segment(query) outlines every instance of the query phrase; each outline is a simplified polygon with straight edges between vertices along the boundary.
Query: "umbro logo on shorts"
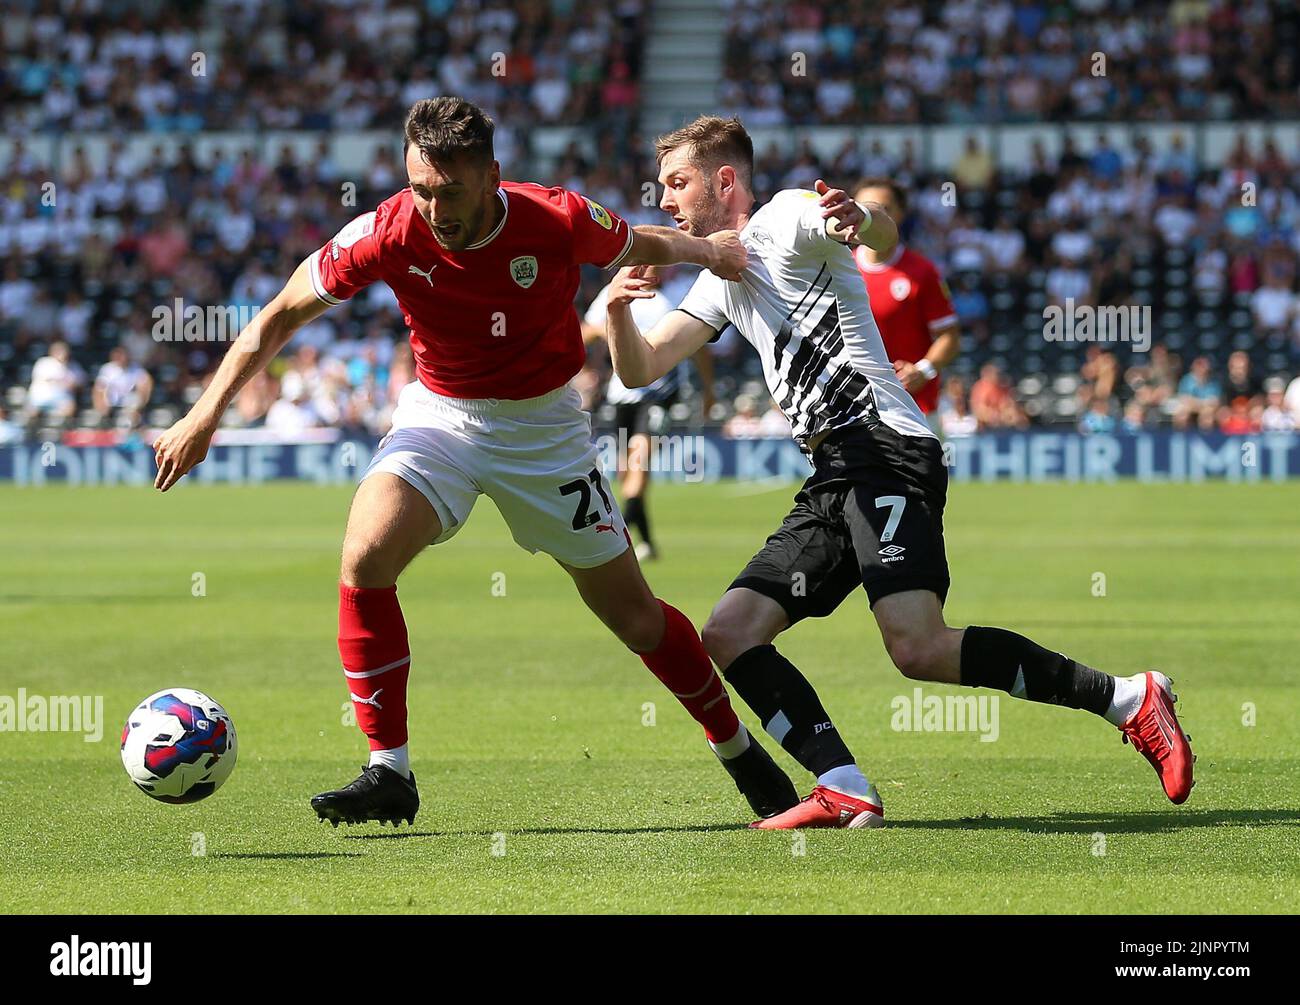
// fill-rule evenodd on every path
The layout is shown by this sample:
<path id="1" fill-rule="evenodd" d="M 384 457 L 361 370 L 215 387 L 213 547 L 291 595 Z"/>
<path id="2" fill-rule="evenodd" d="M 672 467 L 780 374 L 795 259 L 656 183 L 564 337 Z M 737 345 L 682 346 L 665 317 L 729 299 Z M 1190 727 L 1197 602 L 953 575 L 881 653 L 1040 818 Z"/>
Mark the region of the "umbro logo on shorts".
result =
<path id="1" fill-rule="evenodd" d="M 884 556 L 883 562 L 894 562 L 902 560 L 903 553 L 906 551 L 905 547 L 895 544 L 891 544 L 879 550 L 877 554 Z"/>

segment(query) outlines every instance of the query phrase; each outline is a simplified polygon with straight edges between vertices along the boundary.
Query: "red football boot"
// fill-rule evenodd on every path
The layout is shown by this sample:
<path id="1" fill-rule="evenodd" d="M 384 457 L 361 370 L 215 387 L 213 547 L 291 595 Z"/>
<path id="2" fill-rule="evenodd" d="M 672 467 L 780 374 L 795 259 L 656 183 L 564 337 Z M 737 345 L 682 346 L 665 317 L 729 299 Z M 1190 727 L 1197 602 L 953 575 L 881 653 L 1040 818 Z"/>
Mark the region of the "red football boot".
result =
<path id="1" fill-rule="evenodd" d="M 791 808 L 774 816 L 751 823 L 750 827 L 756 829 L 851 828 L 876 828 L 884 825 L 882 802 L 873 787 L 869 793 L 871 801 L 847 795 L 818 784 L 810 795 Z"/>
<path id="2" fill-rule="evenodd" d="M 1139 710 L 1121 728 L 1124 743 L 1131 742 L 1137 751 L 1144 755 L 1155 770 L 1168 797 L 1175 805 L 1186 801 L 1193 786 L 1193 763 L 1195 759 L 1185 734 L 1178 721 L 1174 705 L 1175 699 L 1168 676 L 1156 671 L 1146 672 L 1146 694 Z"/>

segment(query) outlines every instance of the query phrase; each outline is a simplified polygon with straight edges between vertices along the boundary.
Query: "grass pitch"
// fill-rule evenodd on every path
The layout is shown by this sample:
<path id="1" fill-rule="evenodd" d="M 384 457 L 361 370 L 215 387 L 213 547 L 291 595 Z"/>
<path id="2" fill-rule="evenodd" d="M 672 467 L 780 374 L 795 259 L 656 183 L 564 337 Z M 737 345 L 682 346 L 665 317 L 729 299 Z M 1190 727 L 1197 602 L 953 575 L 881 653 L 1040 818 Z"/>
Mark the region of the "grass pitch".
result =
<path id="1" fill-rule="evenodd" d="M 307 798 L 352 778 L 365 757 L 362 735 L 345 720 L 349 704 L 335 649 L 337 553 L 351 490 L 287 484 L 253 488 L 187 486 L 167 496 L 132 488 L 0 488 L 0 695 L 104 695 L 104 739 L 92 744 L 76 733 L 0 733 L 0 911 L 57 913 L 150 912 L 177 905 L 218 912 L 1295 912 L 1300 901 L 1300 704 L 1293 665 L 1300 641 L 1300 489 L 1291 485 L 954 485 L 946 521 L 954 586 L 947 607 L 950 623 L 1002 625 L 1113 673 L 1160 667 L 1173 676 L 1198 759 L 1198 788 L 1182 808 L 1168 804 L 1149 765 L 1095 716 L 1002 698 L 995 743 L 974 732 L 895 732 L 892 701 L 915 688 L 890 666 L 861 593 L 830 618 L 796 627 L 781 647 L 809 676 L 884 799 L 889 827 L 873 832 L 747 832 L 747 809 L 684 712 L 587 611 L 553 562 L 521 552 L 486 499 L 456 540 L 422 555 L 399 585 L 415 655 L 410 690 L 412 752 L 423 804 L 414 829 L 331 828 L 316 822 Z M 652 509 L 665 557 L 647 569 L 652 586 L 700 624 L 718 595 L 787 509 L 794 487 L 654 485 Z M 227 706 L 239 731 L 239 763 L 229 783 L 207 802 L 183 808 L 152 802 L 128 783 L 117 755 L 121 724 L 139 699 L 166 686 L 197 686 Z M 807 791 L 810 779 L 765 736 L 764 743 Z"/>

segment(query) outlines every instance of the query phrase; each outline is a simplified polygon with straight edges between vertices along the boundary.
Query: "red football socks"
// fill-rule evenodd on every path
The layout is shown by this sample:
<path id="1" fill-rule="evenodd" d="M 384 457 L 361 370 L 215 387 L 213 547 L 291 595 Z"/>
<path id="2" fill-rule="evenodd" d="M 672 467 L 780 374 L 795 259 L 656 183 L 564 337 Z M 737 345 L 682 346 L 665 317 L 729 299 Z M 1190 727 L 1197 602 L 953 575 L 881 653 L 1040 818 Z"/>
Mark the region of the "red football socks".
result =
<path id="1" fill-rule="evenodd" d="M 338 646 L 359 727 L 368 738 L 371 750 L 399 748 L 408 743 L 406 695 L 410 658 L 407 630 L 394 586 L 383 588 L 350 587 L 340 583 L 339 624 Z"/>
<path id="2" fill-rule="evenodd" d="M 645 664 L 702 727 L 711 742 L 722 743 L 735 737 L 741 725 L 730 703 L 728 694 L 691 622 L 680 611 L 659 599 L 666 621 L 665 635 L 654 651 L 638 654 Z"/>

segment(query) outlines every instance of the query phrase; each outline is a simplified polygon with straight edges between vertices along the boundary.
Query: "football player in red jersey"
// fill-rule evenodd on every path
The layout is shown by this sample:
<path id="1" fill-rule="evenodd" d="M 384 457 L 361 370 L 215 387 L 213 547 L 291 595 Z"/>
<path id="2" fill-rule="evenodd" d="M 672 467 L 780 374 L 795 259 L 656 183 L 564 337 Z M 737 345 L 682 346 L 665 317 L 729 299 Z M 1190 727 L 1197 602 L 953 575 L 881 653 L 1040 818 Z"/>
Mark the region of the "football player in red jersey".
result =
<path id="1" fill-rule="evenodd" d="M 854 259 L 865 280 L 873 314 L 900 382 L 912 395 L 932 428 L 938 433 L 939 372 L 955 360 L 961 348 L 958 320 L 947 285 L 930 259 L 899 243 L 889 252 L 880 252 L 863 245 L 854 249 Z M 892 179 L 872 176 L 857 183 L 854 199 L 859 203 L 881 205 L 892 219 L 901 222 L 907 211 L 907 193 Z"/>
<path id="2" fill-rule="evenodd" d="M 464 525 L 479 494 L 491 496 L 521 547 L 550 554 L 569 573 L 586 604 L 644 663 L 703 727 L 710 745 L 757 814 L 768 817 L 798 802 L 792 784 L 740 722 L 694 628 L 685 616 L 653 595 L 642 575 L 592 441 L 590 422 L 569 382 L 586 357 L 574 302 L 581 265 L 660 265 L 689 261 L 728 279 L 737 279 L 748 258 L 734 231 L 699 239 L 666 227 L 633 227 L 595 202 L 563 189 L 503 181 L 493 153 L 493 123 L 479 108 L 457 97 L 418 101 L 408 112 L 404 132 L 408 186 L 353 221 L 299 266 L 282 291 L 244 329 L 197 404 L 156 441 L 157 487 L 164 492 L 205 457 L 221 417 L 237 392 L 275 357 L 298 328 L 378 280 L 392 287 L 409 328 L 418 377 L 402 391 L 392 423 L 356 490 L 345 533 L 339 589 L 339 649 L 358 724 L 369 740 L 370 761 L 354 782 L 311 799 L 319 818 L 333 822 L 413 821 L 419 802 L 407 748 L 406 690 L 411 657 L 395 581 L 424 547 L 450 539 Z"/>

